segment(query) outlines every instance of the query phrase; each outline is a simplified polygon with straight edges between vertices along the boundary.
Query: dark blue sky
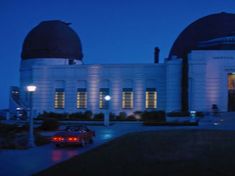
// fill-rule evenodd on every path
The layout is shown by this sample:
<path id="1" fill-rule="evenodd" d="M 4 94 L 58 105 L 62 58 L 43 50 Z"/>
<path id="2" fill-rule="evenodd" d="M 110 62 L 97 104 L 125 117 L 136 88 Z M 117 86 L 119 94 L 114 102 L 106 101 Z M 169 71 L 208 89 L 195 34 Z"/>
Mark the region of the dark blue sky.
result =
<path id="1" fill-rule="evenodd" d="M 153 63 L 153 48 L 158 45 L 161 50 L 161 61 L 168 56 L 169 51 L 174 41 L 180 32 L 188 25 L 199 18 L 213 13 L 226 12 L 235 13 L 235 0 L 27 0 L 0 0 L 0 63 L 1 67 L 0 72 L 0 108 L 8 108 L 8 101 L 9 87 L 12 85 L 19 85 L 19 69 L 21 48 L 24 38 L 31 29 L 39 23 L 44 20 L 60 19 L 72 23 L 71 27 L 78 33 L 82 42 L 85 63 Z"/>

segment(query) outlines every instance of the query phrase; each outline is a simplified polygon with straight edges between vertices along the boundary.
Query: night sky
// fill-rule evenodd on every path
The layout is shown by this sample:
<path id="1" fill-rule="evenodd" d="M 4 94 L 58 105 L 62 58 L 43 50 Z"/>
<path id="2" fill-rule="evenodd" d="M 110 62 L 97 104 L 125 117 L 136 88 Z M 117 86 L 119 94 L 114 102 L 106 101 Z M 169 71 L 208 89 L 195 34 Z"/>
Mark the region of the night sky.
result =
<path id="1" fill-rule="evenodd" d="M 226 12 L 235 13 L 235 0 L 27 0 L 0 0 L 0 63 L 1 67 L 0 72 L 0 109 L 8 107 L 9 87 L 13 85 L 19 86 L 19 75 L 20 55 L 23 41 L 28 32 L 43 20 L 53 20 L 57 19 L 72 23 L 71 27 L 77 32 L 80 37 L 82 43 L 84 56 L 83 61 L 88 64 L 99 63 L 153 63 L 153 55 L 154 47 L 158 46 L 161 51 L 160 55 L 161 61 L 168 56 L 169 51 L 174 41 L 178 35 L 187 25 L 201 17 L 214 13 Z"/>

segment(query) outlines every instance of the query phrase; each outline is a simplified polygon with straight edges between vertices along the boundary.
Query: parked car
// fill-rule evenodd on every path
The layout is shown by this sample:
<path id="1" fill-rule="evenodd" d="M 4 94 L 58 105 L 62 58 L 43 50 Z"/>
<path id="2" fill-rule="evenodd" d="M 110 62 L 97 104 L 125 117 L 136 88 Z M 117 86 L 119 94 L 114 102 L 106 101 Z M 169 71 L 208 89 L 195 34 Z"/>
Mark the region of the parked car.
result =
<path id="1" fill-rule="evenodd" d="M 58 147 L 60 147 L 68 145 L 79 145 L 83 147 L 87 144 L 89 143 L 93 143 L 93 137 L 95 136 L 95 132 L 91 130 L 87 127 L 82 125 L 83 126 L 70 126 L 66 127 L 65 131 L 56 133 L 52 138 L 51 141 Z"/>

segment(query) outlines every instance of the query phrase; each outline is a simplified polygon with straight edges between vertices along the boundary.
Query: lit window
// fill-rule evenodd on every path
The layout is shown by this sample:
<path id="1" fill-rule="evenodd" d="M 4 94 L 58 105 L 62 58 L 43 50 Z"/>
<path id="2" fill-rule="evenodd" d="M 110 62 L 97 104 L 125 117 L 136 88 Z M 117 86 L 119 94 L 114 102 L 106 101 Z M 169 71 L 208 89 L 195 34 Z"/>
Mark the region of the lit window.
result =
<path id="1" fill-rule="evenodd" d="M 108 102 L 103 98 L 107 95 L 109 95 L 109 89 L 107 88 L 101 88 L 99 94 L 99 108 L 102 109 L 107 109 L 108 107 Z"/>
<path id="2" fill-rule="evenodd" d="M 233 73 L 229 73 L 228 76 L 228 89 L 230 90 L 234 90 L 235 88 L 235 74 Z"/>
<path id="3" fill-rule="evenodd" d="M 55 91 L 54 104 L 54 108 L 57 109 L 64 109 L 65 99 L 64 89 L 56 89 Z"/>
<path id="4" fill-rule="evenodd" d="M 124 88 L 122 92 L 122 108 L 126 109 L 130 109 L 133 108 L 133 90 L 130 88 Z"/>
<path id="5" fill-rule="evenodd" d="M 77 108 L 80 109 L 85 109 L 87 106 L 87 93 L 85 88 L 81 88 L 77 89 Z"/>
<path id="6" fill-rule="evenodd" d="M 146 109 L 156 109 L 157 107 L 157 93 L 155 88 L 147 88 L 146 91 L 146 100 L 145 105 Z"/>

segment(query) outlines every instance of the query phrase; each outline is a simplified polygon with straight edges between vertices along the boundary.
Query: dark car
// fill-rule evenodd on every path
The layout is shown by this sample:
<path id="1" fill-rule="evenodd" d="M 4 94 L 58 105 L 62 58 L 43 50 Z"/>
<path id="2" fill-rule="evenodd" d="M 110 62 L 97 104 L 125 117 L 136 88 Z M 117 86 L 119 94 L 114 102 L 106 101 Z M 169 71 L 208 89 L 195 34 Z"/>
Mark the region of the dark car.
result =
<path id="1" fill-rule="evenodd" d="M 93 143 L 93 137 L 95 136 L 95 132 L 89 129 L 88 127 L 84 126 L 69 126 L 65 128 L 65 131 L 56 133 L 52 138 L 51 141 L 58 147 L 60 147 L 68 145 L 79 145 L 83 147 L 87 144 L 89 143 Z"/>

